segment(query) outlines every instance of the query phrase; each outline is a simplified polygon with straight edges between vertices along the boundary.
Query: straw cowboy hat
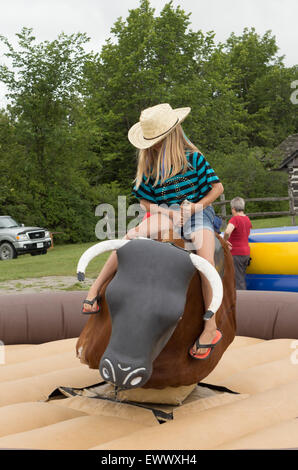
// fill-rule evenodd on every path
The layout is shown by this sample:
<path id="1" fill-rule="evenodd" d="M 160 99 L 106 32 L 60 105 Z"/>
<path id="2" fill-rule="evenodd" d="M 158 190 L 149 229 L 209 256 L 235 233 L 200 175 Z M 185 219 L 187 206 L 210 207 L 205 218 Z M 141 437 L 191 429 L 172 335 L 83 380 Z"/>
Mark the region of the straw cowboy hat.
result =
<path id="1" fill-rule="evenodd" d="M 185 119 L 192 108 L 189 107 L 173 109 L 168 103 L 163 103 L 146 109 L 141 112 L 140 121 L 131 127 L 128 133 L 128 139 L 137 149 L 145 149 L 150 147 L 162 140 L 173 131 L 175 127 Z"/>

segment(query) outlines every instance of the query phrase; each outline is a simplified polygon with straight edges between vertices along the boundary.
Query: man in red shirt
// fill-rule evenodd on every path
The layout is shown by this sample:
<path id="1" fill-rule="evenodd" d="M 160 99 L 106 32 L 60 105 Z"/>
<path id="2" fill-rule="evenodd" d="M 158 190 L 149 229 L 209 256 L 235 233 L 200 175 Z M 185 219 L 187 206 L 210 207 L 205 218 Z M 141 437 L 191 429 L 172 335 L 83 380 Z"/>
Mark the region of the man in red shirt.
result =
<path id="1" fill-rule="evenodd" d="M 244 214 L 245 202 L 241 197 L 236 197 L 231 202 L 231 209 L 233 217 L 230 219 L 224 234 L 224 239 L 229 241 L 230 248 L 234 263 L 235 271 L 236 289 L 241 290 L 246 289 L 246 282 L 245 277 L 246 269 L 249 264 L 250 258 L 250 249 L 248 241 L 249 234 L 252 227 L 251 220 Z"/>

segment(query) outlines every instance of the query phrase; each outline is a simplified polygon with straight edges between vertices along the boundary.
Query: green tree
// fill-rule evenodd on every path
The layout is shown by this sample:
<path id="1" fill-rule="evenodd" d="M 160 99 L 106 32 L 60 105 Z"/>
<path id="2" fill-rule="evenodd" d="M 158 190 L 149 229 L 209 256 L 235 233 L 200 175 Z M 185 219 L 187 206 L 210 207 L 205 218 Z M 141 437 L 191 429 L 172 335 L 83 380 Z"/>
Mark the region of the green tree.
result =
<path id="1" fill-rule="evenodd" d="M 8 114 L 4 110 L 0 110 L 0 204 L 1 212 L 4 213 L 7 205 L 14 205 L 18 192 L 18 186 L 12 183 L 14 172 L 12 164 L 12 156 L 17 154 L 17 146 L 15 136 L 14 128 L 11 124 Z"/>
<path id="2" fill-rule="evenodd" d="M 283 61 L 284 57 L 278 55 L 278 46 L 275 37 L 269 29 L 263 36 L 258 34 L 254 28 L 245 28 L 241 36 L 236 36 L 233 32 L 224 45 L 224 50 L 226 54 L 226 71 L 232 82 L 232 89 L 244 106 L 246 111 L 245 124 L 248 130 L 248 140 L 251 146 L 263 147 L 265 152 L 277 145 L 291 133 L 297 132 L 298 126 L 297 112 L 290 100 L 291 88 L 291 83 L 297 76 L 297 67 L 285 68 Z"/>
<path id="3" fill-rule="evenodd" d="M 227 63 L 228 67 L 227 72 L 233 76 L 234 88 L 239 97 L 246 98 L 250 88 L 254 83 L 256 79 L 264 75 L 267 72 L 269 65 L 282 64 L 282 58 L 276 56 L 278 49 L 275 36 L 272 36 L 270 29 L 262 37 L 256 32 L 255 28 L 244 28 L 242 36 L 237 36 L 232 32 L 224 45 L 228 59 Z"/>
<path id="4" fill-rule="evenodd" d="M 285 173 L 270 171 L 264 167 L 261 161 L 264 149 L 256 147 L 253 148 L 248 146 L 247 142 L 243 142 L 234 148 L 232 152 L 224 156 L 217 151 L 211 152 L 210 159 L 214 167 L 224 186 L 226 200 L 232 199 L 237 196 L 243 197 L 244 199 L 260 197 L 266 197 L 287 196 L 287 176 Z M 247 205 L 246 212 L 276 211 L 289 210 L 288 202 L 252 202 Z"/>
<path id="5" fill-rule="evenodd" d="M 179 7 L 174 8 L 172 1 L 166 4 L 158 17 L 148 0 L 141 0 L 139 8 L 130 11 L 126 20 L 119 18 L 111 29 L 113 37 L 107 41 L 96 61 L 90 62 L 86 69 L 86 106 L 90 116 L 100 115 L 100 119 L 96 150 L 99 156 L 100 179 L 96 174 L 97 181 L 106 183 L 116 179 L 126 187 L 131 185 L 135 173 L 136 163 L 135 152 L 127 140 L 127 133 L 132 124 L 138 121 L 142 109 L 163 102 L 169 102 L 174 107 L 192 106 L 192 112 L 184 124 L 185 129 L 190 138 L 205 152 L 219 147 L 223 153 L 239 138 L 245 139 L 246 133 L 243 104 L 237 99 L 223 67 L 225 59 L 223 51 L 214 45 L 214 32 L 205 33 L 190 30 L 190 15 Z M 91 182 L 95 178 L 90 174 Z"/>
<path id="6" fill-rule="evenodd" d="M 248 97 L 251 109 L 249 122 L 251 143 L 255 145 L 262 145 L 267 152 L 271 149 L 280 144 L 286 137 L 297 132 L 298 128 L 298 119 L 297 106 L 292 103 L 290 99 L 292 90 L 291 83 L 298 77 L 298 66 L 287 68 L 278 64 L 270 67 L 264 75 L 256 79 L 249 91 Z"/>
<path id="7" fill-rule="evenodd" d="M 94 209 L 89 185 L 82 170 L 83 163 L 92 159 L 93 155 L 88 148 L 88 135 L 82 121 L 82 106 L 81 83 L 85 62 L 91 57 L 85 53 L 83 45 L 89 40 L 85 34 L 80 33 L 69 36 L 61 33 L 55 41 L 36 43 L 31 29 L 25 28 L 18 34 L 19 46 L 17 51 L 5 37 L 1 36 L 1 40 L 8 50 L 6 56 L 12 60 L 12 67 L 0 65 L 0 80 L 5 83 L 8 89 L 8 104 L 7 111 L 15 137 L 16 153 L 10 153 L 10 160 L 13 170 L 10 175 L 10 184 L 18 189 L 18 195 L 12 215 L 19 217 L 22 213 L 22 221 L 45 225 L 64 232 L 64 239 L 77 241 L 80 237 L 89 239 L 90 235 L 88 216 L 92 217 Z"/>
<path id="8" fill-rule="evenodd" d="M 246 29 L 237 37 L 233 32 L 225 43 L 215 45 L 213 32 L 192 31 L 190 14 L 169 1 L 158 16 L 148 0 L 140 0 L 138 8 L 130 10 L 126 19 L 119 18 L 111 28 L 111 36 L 99 52 L 87 54 L 83 48 L 88 40 L 86 34 L 60 35 L 56 40 L 37 43 L 31 29 L 25 28 L 18 34 L 19 44 L 17 51 L 4 36 L 0 36 L 0 40 L 6 47 L 11 66 L 0 66 L 0 80 L 7 85 L 9 102 L 6 111 L 0 112 L 0 202 L 3 211 L 26 223 L 44 225 L 63 233 L 64 241 L 81 241 L 94 239 L 95 207 L 104 202 L 113 204 L 117 212 L 118 195 L 128 195 L 127 203 L 135 202 L 130 192 L 136 169 L 136 152 L 127 139 L 127 131 L 138 120 L 142 109 L 163 102 L 169 102 L 174 108 L 190 106 L 193 110 L 183 124 L 187 136 L 199 147 L 224 183 L 227 199 L 237 194 L 246 197 L 286 194 L 285 177 L 266 170 L 275 166 L 271 156 L 271 150 L 290 134 L 298 132 L 297 107 L 290 100 L 292 82 L 297 79 L 298 66 L 287 68 L 279 56 L 276 39 L 269 30 L 263 35 L 259 35 L 254 28 Z M 255 204 L 249 211 L 262 210 L 261 205 Z"/>

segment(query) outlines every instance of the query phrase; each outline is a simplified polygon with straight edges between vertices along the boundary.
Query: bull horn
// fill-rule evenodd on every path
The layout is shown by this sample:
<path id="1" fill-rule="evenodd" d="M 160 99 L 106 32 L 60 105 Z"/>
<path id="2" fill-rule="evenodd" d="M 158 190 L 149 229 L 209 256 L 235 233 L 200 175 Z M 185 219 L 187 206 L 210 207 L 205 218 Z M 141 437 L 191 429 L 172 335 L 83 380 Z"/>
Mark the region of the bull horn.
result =
<path id="1" fill-rule="evenodd" d="M 212 299 L 210 304 L 204 316 L 204 320 L 208 320 L 216 313 L 220 306 L 222 302 L 223 294 L 223 287 L 221 279 L 217 271 L 212 264 L 205 259 L 193 253 L 190 253 L 190 257 L 193 264 L 198 271 L 202 272 L 207 279 L 211 287 L 212 291 Z"/>
<path id="2" fill-rule="evenodd" d="M 100 242 L 86 250 L 80 258 L 77 267 L 77 276 L 79 281 L 83 281 L 85 278 L 85 271 L 90 261 L 95 257 L 105 252 L 119 249 L 131 240 L 125 239 L 116 239 L 114 240 L 108 240 Z"/>

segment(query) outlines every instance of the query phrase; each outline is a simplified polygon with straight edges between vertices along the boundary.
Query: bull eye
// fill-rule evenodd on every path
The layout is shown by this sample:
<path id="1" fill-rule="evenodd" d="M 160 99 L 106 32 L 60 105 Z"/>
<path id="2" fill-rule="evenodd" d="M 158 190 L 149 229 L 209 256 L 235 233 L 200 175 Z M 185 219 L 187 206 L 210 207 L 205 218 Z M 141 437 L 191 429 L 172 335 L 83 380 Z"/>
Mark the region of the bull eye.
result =
<path id="1" fill-rule="evenodd" d="M 140 376 L 136 376 L 138 377 L 133 378 L 130 383 L 133 386 L 137 385 L 142 381 L 142 377 Z"/>

